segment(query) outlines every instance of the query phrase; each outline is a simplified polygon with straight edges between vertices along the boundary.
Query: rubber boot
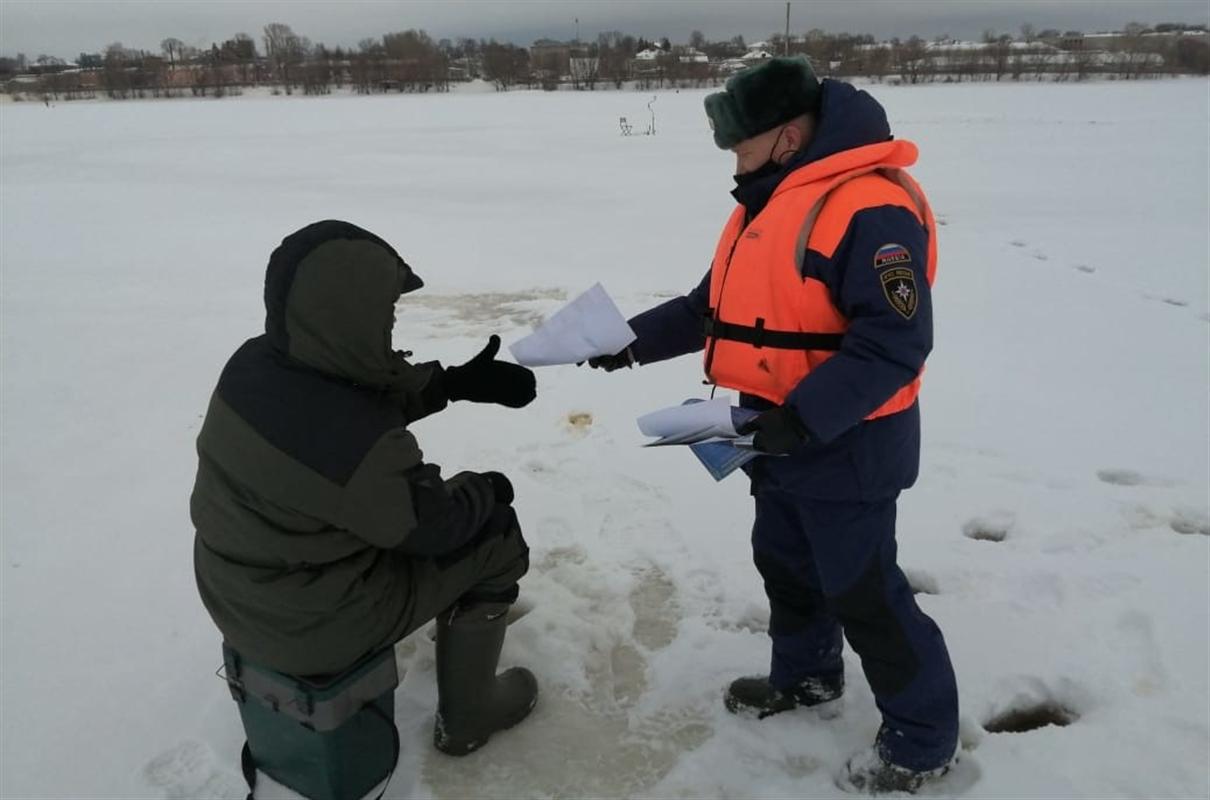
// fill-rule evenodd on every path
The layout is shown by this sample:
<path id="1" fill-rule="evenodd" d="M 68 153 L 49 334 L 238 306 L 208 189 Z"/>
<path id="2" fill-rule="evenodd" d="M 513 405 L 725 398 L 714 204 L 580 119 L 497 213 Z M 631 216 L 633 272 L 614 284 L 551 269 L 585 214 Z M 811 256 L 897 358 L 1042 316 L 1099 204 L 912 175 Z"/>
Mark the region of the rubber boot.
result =
<path id="1" fill-rule="evenodd" d="M 814 708 L 821 718 L 830 719 L 841 714 L 840 701 L 844 687 L 843 674 L 828 678 L 809 678 L 784 690 L 778 690 L 771 685 L 768 676 L 754 676 L 739 678 L 729 685 L 724 695 L 725 707 L 733 713 L 763 719 L 770 716 L 799 708 Z"/>
<path id="2" fill-rule="evenodd" d="M 438 617 L 436 649 L 436 663 L 439 700 L 434 733 L 434 744 L 441 752 L 456 756 L 466 755 L 483 746 L 493 734 L 518 724 L 530 713 L 536 702 L 538 690 L 535 676 L 526 668 L 516 667 L 497 675 L 496 670 L 507 626 L 508 604 L 493 603 L 462 607 L 457 606 Z"/>

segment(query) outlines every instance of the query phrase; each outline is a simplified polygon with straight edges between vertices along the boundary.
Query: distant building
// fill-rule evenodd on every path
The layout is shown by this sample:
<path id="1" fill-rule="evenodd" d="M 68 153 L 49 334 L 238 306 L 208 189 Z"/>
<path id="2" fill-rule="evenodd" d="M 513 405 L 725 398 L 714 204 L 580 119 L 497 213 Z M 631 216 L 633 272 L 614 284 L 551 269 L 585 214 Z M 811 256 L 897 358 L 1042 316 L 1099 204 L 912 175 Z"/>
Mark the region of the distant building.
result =
<path id="1" fill-rule="evenodd" d="M 1068 51 L 1082 51 L 1085 46 L 1085 38 L 1083 33 L 1070 33 L 1064 35 L 1057 41 L 1057 45 L 1060 49 Z"/>
<path id="2" fill-rule="evenodd" d="M 750 49 L 745 55 L 741 57 L 741 61 L 747 64 L 755 63 L 761 61 L 774 57 L 772 53 L 765 49 Z"/>
<path id="3" fill-rule="evenodd" d="M 731 75 L 744 69 L 750 65 L 740 58 L 733 58 L 718 62 L 717 66 L 719 74 L 723 76 Z"/>

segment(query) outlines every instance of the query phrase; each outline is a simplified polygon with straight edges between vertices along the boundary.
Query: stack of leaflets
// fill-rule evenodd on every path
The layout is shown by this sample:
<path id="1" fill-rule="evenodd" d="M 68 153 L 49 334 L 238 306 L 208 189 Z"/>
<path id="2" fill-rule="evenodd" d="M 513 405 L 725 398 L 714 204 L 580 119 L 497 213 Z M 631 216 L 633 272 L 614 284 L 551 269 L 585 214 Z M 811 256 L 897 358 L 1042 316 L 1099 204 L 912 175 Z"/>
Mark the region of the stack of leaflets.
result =
<path id="1" fill-rule="evenodd" d="M 732 406 L 729 397 L 721 396 L 710 400 L 690 399 L 680 405 L 656 411 L 639 418 L 638 423 L 641 432 L 657 439 L 644 446 L 688 445 L 695 455 L 717 482 L 761 454 L 752 448 L 752 435 L 740 436 L 736 431 L 757 415 L 756 411 Z"/>

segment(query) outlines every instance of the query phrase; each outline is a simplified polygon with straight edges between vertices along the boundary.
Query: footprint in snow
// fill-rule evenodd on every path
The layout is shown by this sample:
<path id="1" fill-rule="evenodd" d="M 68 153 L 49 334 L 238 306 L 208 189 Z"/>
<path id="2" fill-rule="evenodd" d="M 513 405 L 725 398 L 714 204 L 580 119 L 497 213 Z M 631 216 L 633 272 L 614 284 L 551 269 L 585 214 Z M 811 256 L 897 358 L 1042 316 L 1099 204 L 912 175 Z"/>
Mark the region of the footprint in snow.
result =
<path id="1" fill-rule="evenodd" d="M 650 565 L 638 572 L 638 579 L 629 596 L 629 603 L 634 614 L 633 636 L 638 643 L 649 650 L 657 650 L 666 647 L 676 638 L 678 625 L 681 615 L 676 599 L 676 585 L 658 566 Z"/>
<path id="2" fill-rule="evenodd" d="M 964 537 L 979 541 L 1001 542 L 1005 540 L 1016 525 L 1016 515 L 1009 511 L 994 511 L 984 515 L 975 517 L 964 523 L 962 530 Z"/>
<path id="3" fill-rule="evenodd" d="M 611 686 L 614 698 L 622 707 L 632 707 L 647 689 L 647 659 L 641 650 L 656 651 L 668 646 L 676 637 L 680 615 L 679 608 L 675 601 L 676 586 L 656 565 L 647 565 L 637 571 L 637 580 L 627 597 L 634 617 L 630 637 L 615 644 L 610 653 Z"/>
<path id="4" fill-rule="evenodd" d="M 1103 483 L 1119 486 L 1150 486 L 1163 487 L 1172 486 L 1171 482 L 1163 479 L 1147 476 L 1135 470 L 1115 468 L 1105 468 L 1097 471 L 1096 475 Z"/>
<path id="5" fill-rule="evenodd" d="M 584 564 L 587 558 L 587 553 L 579 544 L 563 547 L 557 547 L 550 549 L 536 566 L 543 572 L 553 571 L 566 565 L 578 566 Z M 558 518 L 548 518 L 539 524 L 544 528 L 563 528 L 565 521 Z"/>
<path id="6" fill-rule="evenodd" d="M 1097 476 L 1101 481 L 1112 485 L 1125 486 L 1135 486 L 1145 483 L 1144 477 L 1139 473 L 1131 470 L 1121 469 L 1102 469 L 1097 471 Z"/>
<path id="7" fill-rule="evenodd" d="M 200 800 L 212 798 L 238 798 L 246 795 L 248 789 L 241 778 L 233 772 L 221 769 L 209 747 L 201 742 L 190 740 L 181 743 L 157 756 L 144 767 L 144 776 L 150 784 L 162 790 L 168 800 Z"/>
<path id="8" fill-rule="evenodd" d="M 705 617 L 706 624 L 714 630 L 731 633 L 767 634 L 769 626 L 769 612 L 767 608 L 754 607 L 745 612 L 737 615 L 726 614 L 718 609 L 709 612 Z"/>
<path id="9" fill-rule="evenodd" d="M 1170 523 L 1171 529 L 1179 534 L 1210 536 L 1210 516 L 1206 512 L 1187 507 L 1176 509 Z"/>
<path id="10" fill-rule="evenodd" d="M 940 591 L 939 583 L 934 576 L 926 572 L 915 569 L 903 569 L 904 573 L 914 595 L 924 594 L 927 595 L 938 595 Z"/>
<path id="11" fill-rule="evenodd" d="M 1118 647 L 1122 652 L 1134 654 L 1134 667 L 1131 671 L 1131 689 L 1137 696 L 1148 697 L 1161 693 L 1168 685 L 1169 679 L 1163 662 L 1159 655 L 1160 651 L 1155 637 L 1153 620 L 1149 615 L 1138 609 L 1131 609 L 1119 615 L 1116 626 Z"/>
<path id="12" fill-rule="evenodd" d="M 670 698 L 649 709 L 640 702 L 647 690 L 648 652 L 667 646 L 675 637 L 679 615 L 674 582 L 657 566 L 646 562 L 633 568 L 634 580 L 626 597 L 635 617 L 629 631 L 611 624 L 612 610 L 621 598 L 616 595 L 613 580 L 590 581 L 593 565 L 580 547 L 548 551 L 538 564 L 579 599 L 589 599 L 576 612 L 584 626 L 596 630 L 588 650 L 580 654 L 587 684 L 575 687 L 546 682 L 531 719 L 466 759 L 452 760 L 425 752 L 422 774 L 437 798 L 477 796 L 489 784 L 495 797 L 586 796 L 623 797 L 649 794 L 687 755 L 713 737 L 711 708 Z"/>
<path id="13" fill-rule="evenodd" d="M 1189 302 L 1186 300 L 1166 296 L 1150 294 L 1143 294 L 1144 298 L 1150 300 L 1160 302 L 1167 305 L 1179 308 L 1184 308 L 1189 306 Z"/>
<path id="14" fill-rule="evenodd" d="M 1040 261 L 1045 261 L 1049 260 L 1049 256 L 1036 248 L 1028 254 L 1033 258 Z M 1023 240 L 1015 239 L 1008 243 L 1013 247 L 1021 249 L 1028 247 L 1028 243 Z"/>
<path id="15" fill-rule="evenodd" d="M 1179 534 L 1210 536 L 1210 516 L 1205 511 L 1190 507 L 1177 507 L 1169 514 L 1143 504 L 1122 507 L 1121 512 L 1131 528 L 1138 530 L 1145 530 L 1166 527 Z"/>
<path id="16" fill-rule="evenodd" d="M 543 461 L 536 459 L 532 459 L 524 463 L 522 469 L 534 477 L 544 477 L 556 474 L 557 470 L 552 466 Z"/>

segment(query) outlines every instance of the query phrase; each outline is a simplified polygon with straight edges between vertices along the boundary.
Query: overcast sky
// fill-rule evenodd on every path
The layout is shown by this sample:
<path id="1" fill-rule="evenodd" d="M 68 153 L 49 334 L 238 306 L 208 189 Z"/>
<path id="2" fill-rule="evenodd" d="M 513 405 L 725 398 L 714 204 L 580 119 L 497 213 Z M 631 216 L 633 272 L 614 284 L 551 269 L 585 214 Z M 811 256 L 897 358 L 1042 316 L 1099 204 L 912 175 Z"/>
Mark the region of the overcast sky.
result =
<path id="1" fill-rule="evenodd" d="M 422 28 L 436 39 L 465 36 L 506 40 L 526 45 L 538 38 L 573 39 L 578 16 L 580 38 L 593 40 L 600 31 L 617 30 L 649 38 L 664 37 L 683 43 L 695 28 L 713 40 L 741 34 L 749 41 L 757 41 L 784 27 L 785 3 L 765 0 L 595 0 L 448 0 L 441 2 L 402 0 L 77 0 L 0 0 L 0 55 L 24 53 L 31 59 L 42 53 L 72 59 L 82 52 L 98 52 L 113 41 L 131 48 L 158 51 L 160 41 L 171 36 L 202 48 L 244 31 L 260 42 L 262 28 L 269 22 L 288 23 L 298 34 L 333 47 L 355 45 L 359 40 L 409 28 Z M 948 35 L 973 39 L 986 29 L 1015 33 L 1024 21 L 1040 29 L 1115 30 L 1132 21 L 1210 23 L 1209 0 L 860 0 L 799 0 L 791 4 L 791 31 L 802 32 L 815 27 L 830 31 L 868 32 L 879 38 Z"/>

